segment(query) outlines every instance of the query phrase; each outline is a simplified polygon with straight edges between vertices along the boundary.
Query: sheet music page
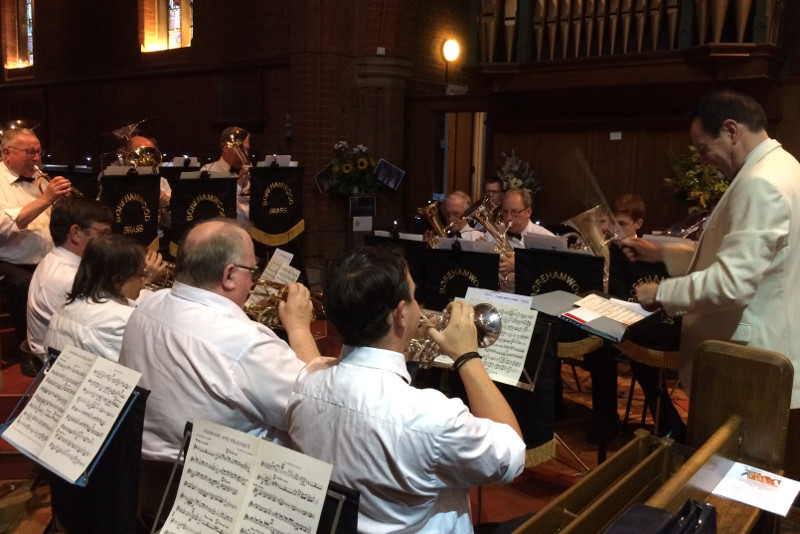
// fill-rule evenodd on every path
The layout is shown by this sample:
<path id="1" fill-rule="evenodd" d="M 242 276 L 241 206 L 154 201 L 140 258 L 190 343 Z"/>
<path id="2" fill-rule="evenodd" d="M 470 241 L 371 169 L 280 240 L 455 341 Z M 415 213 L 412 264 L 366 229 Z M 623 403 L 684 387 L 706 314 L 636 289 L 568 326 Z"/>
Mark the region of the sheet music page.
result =
<path id="1" fill-rule="evenodd" d="M 175 503 L 161 534 L 204 534 L 208 532 L 254 534 L 258 533 L 315 532 L 332 470 L 331 465 L 248 434 L 206 421 L 195 419 L 192 437 Z"/>
<path id="2" fill-rule="evenodd" d="M 269 261 L 261 277 L 263 279 L 273 281 L 277 281 L 276 277 L 283 263 L 289 265 L 294 255 L 280 249 L 276 249 Z"/>
<path id="3" fill-rule="evenodd" d="M 245 499 L 245 494 L 255 463 L 260 439 L 235 430 L 199 419 L 194 420 L 192 436 L 174 506 L 162 530 L 162 534 L 203 534 L 209 532 L 227 533 L 232 531 L 240 508 Z"/>
<path id="4" fill-rule="evenodd" d="M 93 364 L 86 377 L 73 398 L 62 419 L 40 454 L 41 461 L 57 474 L 70 481 L 76 481 L 88 467 L 100 449 L 140 378 L 142 374 L 96 355 Z M 70 354 L 80 350 L 70 346 L 56 359 L 57 364 L 66 352 Z M 82 351 L 84 356 L 91 355 Z"/>
<path id="5" fill-rule="evenodd" d="M 69 345 L 64 349 L 23 411 L 4 435 L 10 443 L 15 444 L 10 440 L 19 437 L 19 443 L 49 469 L 70 482 L 75 482 L 86 471 L 102 445 L 138 381 L 141 374 L 118 364 Z M 11 430 L 16 426 L 20 433 Z"/>
<path id="6" fill-rule="evenodd" d="M 71 401 L 89 370 L 96 356 L 68 347 L 45 375 L 42 381 L 23 410 L 3 435 L 4 439 L 19 449 L 26 451 L 33 456 L 38 457 L 58 423 L 62 418 L 70 401 Z"/>
<path id="7" fill-rule="evenodd" d="M 257 534 L 269 532 L 302 532 L 310 534 L 316 532 L 332 470 L 332 465 L 268 441 L 261 440 L 257 470 L 247 503 L 240 515 L 239 527 L 234 532 L 244 534 Z"/>
<path id="8" fill-rule="evenodd" d="M 290 266 L 287 262 L 280 265 L 280 266 L 273 280 L 281 284 L 285 284 L 297 282 L 299 278 L 300 274 L 300 270 Z"/>
<path id="9" fill-rule="evenodd" d="M 608 299 L 596 294 L 590 294 L 585 297 L 575 302 L 575 305 L 592 311 L 596 313 L 627 325 L 631 325 L 649 315 L 650 313 L 636 303 L 632 303 L 616 299 Z"/>
<path id="10" fill-rule="evenodd" d="M 503 302 L 486 298 L 472 298 L 468 290 L 466 301 L 473 305 L 483 302 L 487 302 L 495 306 L 502 316 L 502 326 L 500 335 L 494 344 L 488 347 L 477 349 L 482 357 L 484 367 L 492 380 L 514 386 L 518 385 L 527 356 L 528 348 L 531 341 L 538 311 L 529 309 L 512 302 Z M 482 297 L 491 297 L 492 295 L 483 294 Z"/>

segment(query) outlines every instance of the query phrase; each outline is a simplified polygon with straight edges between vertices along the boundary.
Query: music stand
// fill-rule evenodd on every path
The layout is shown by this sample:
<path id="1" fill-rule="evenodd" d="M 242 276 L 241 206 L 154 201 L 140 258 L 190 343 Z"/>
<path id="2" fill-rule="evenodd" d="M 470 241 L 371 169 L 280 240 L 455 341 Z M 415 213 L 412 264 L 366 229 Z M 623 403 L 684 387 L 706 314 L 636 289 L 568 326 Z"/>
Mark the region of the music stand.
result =
<path id="1" fill-rule="evenodd" d="M 170 253 L 175 257 L 177 253 L 177 242 L 183 234 L 196 224 L 202 221 L 218 217 L 231 218 L 236 218 L 236 178 L 229 176 L 222 178 L 203 178 L 201 173 L 201 178 L 185 178 L 187 173 L 182 173 L 181 179 L 177 180 L 172 187 L 172 195 L 170 201 L 170 208 L 172 216 L 172 225 L 170 231 Z"/>
<path id="2" fill-rule="evenodd" d="M 113 175 L 105 174 L 101 179 L 101 195 L 100 200 L 112 210 L 114 217 L 111 230 L 115 233 L 128 235 L 134 238 L 151 250 L 158 250 L 158 216 L 160 192 L 160 176 L 156 174 L 139 174 L 135 171 L 124 175 Z"/>
<path id="3" fill-rule="evenodd" d="M 448 250 L 436 250 L 426 249 L 423 254 L 425 262 L 423 285 L 423 301 L 426 308 L 438 310 L 445 308 L 448 303 L 457 297 L 464 297 L 468 287 L 477 287 L 493 290 L 498 290 L 498 281 L 499 255 L 494 253 L 467 252 L 456 249 Z"/>

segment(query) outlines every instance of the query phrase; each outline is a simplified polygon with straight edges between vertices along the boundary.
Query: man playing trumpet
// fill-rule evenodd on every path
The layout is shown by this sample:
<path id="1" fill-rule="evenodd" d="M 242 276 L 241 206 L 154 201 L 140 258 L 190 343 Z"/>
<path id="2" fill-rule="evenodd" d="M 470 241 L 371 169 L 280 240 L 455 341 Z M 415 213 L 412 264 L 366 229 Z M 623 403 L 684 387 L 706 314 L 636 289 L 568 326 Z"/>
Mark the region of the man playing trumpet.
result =
<path id="1" fill-rule="evenodd" d="M 326 287 L 323 297 L 326 313 L 341 335 L 344 343 L 340 358 L 320 358 L 308 364 L 298 377 L 286 413 L 290 435 L 296 447 L 305 453 L 333 464 L 332 480 L 360 491 L 358 527 L 360 532 L 472 532 L 468 488 L 491 482 L 509 483 L 524 470 L 525 447 L 514 413 L 486 372 L 476 351 L 477 343 L 472 307 L 462 301 L 451 304 L 449 325 L 442 331 L 428 330 L 428 334 L 455 363 L 453 367 L 463 381 L 470 406 L 469 410 L 459 399 L 448 399 L 438 390 L 412 388 L 403 353 L 418 333 L 420 307 L 413 297 L 415 287 L 402 254 L 390 249 L 365 248 L 356 251 L 342 262 Z"/>

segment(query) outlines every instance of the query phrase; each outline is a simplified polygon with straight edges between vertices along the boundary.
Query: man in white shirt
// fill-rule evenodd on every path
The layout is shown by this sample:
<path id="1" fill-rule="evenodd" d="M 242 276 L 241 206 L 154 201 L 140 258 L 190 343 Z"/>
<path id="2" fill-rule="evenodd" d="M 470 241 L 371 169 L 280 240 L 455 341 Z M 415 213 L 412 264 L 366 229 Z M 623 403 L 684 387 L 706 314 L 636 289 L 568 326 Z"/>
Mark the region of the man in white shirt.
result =
<path id="1" fill-rule="evenodd" d="M 131 315 L 124 332 L 119 362 L 142 373 L 140 385 L 151 391 L 147 403 L 142 442 L 142 457 L 147 460 L 173 460 L 179 451 L 186 422 L 198 417 L 242 431 L 286 442 L 284 413 L 293 382 L 305 362 L 320 355 L 310 329 L 313 312 L 308 289 L 299 284 L 289 284 L 287 301 L 279 306 L 280 319 L 289 339 L 288 345 L 265 326 L 250 320 L 242 308 L 249 295 L 256 264 L 252 241 L 245 228 L 234 220 L 212 220 L 198 224 L 183 237 L 178 247 L 174 284 L 171 289 L 158 291 L 141 303 Z"/>
<path id="2" fill-rule="evenodd" d="M 4 131 L 2 142 L 2 162 L 0 166 L 0 289 L 6 296 L 10 313 L 18 339 L 23 340 L 27 336 L 26 309 L 28 289 L 33 272 L 36 266 L 53 246 L 49 231 L 50 207 L 60 199 L 70 194 L 71 184 L 65 177 L 57 176 L 48 183 L 42 179 L 34 180 L 39 174 L 36 167 L 41 164 L 42 147 L 34 131 L 22 128 Z"/>
<path id="3" fill-rule="evenodd" d="M 505 235 L 507 243 L 514 248 L 525 248 L 525 235 L 534 235 L 554 236 L 554 234 L 545 228 L 532 222 L 531 219 L 533 202 L 530 192 L 525 189 L 510 189 L 504 193 L 502 203 L 502 214 L 504 222 L 508 225 L 508 230 Z M 499 271 L 501 280 L 506 280 L 510 287 L 514 286 L 515 270 L 515 255 L 502 254 L 500 258 Z"/>
<path id="4" fill-rule="evenodd" d="M 72 196 L 59 202 L 52 210 L 49 228 L 55 247 L 41 261 L 34 272 L 27 296 L 28 309 L 27 328 L 27 337 L 30 350 L 44 362 L 46 355 L 44 340 L 52 315 L 66 300 L 67 294 L 71 288 L 82 256 L 88 242 L 95 237 L 109 233 L 113 219 L 112 211 L 101 202 L 83 197 Z"/>
<path id="5" fill-rule="evenodd" d="M 220 146 L 221 154 L 218 160 L 204 166 L 202 170 L 210 172 L 229 172 L 237 175 L 237 220 L 249 220 L 249 190 L 250 186 L 249 175 L 250 164 L 248 157 L 250 149 L 250 134 L 245 130 L 234 125 L 223 130 L 220 137 Z"/>
<path id="6" fill-rule="evenodd" d="M 460 399 L 449 399 L 437 390 L 412 388 L 403 353 L 417 333 L 421 310 L 414 298 L 414 285 L 402 254 L 394 250 L 365 247 L 345 258 L 327 285 L 323 296 L 326 313 L 341 335 L 344 343 L 340 358 L 320 358 L 308 364 L 298 376 L 286 413 L 291 439 L 300 451 L 333 464 L 332 480 L 360 491 L 358 531 L 375 534 L 391 532 L 472 532 L 468 488 L 491 482 L 509 483 L 524 469 L 525 447 L 514 413 L 485 371 L 477 351 L 477 338 L 472 308 L 464 302 L 452 303 L 449 325 L 441 332 L 431 330 L 428 335 L 455 361 L 454 368 L 464 383 L 470 407 L 466 407 Z"/>
<path id="7" fill-rule="evenodd" d="M 448 237 L 452 237 L 469 241 L 486 240 L 484 233 L 469 226 L 468 222 L 463 216 L 467 209 L 472 204 L 470 196 L 461 191 L 454 191 L 445 198 L 443 206 L 443 211 Z"/>

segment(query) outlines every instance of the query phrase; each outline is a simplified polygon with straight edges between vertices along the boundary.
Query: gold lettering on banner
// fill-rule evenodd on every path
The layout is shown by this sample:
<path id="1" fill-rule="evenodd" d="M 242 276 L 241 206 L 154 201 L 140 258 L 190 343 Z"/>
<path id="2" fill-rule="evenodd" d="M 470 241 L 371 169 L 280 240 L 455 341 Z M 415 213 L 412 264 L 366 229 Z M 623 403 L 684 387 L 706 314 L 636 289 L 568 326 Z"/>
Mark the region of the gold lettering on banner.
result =
<path id="1" fill-rule="evenodd" d="M 538 295 L 543 291 L 543 286 L 552 281 L 562 282 L 562 283 L 566 284 L 573 293 L 578 293 L 580 290 L 580 285 L 577 280 L 569 274 L 561 271 L 550 271 L 541 274 L 537 279 L 535 279 L 531 287 L 531 295 Z"/>
<path id="2" fill-rule="evenodd" d="M 460 268 L 448 271 L 442 278 L 440 282 L 439 293 L 441 295 L 445 295 L 447 285 L 454 279 L 458 277 L 466 278 L 470 285 L 474 287 L 480 287 L 480 280 L 475 274 L 467 269 Z"/>
<path id="3" fill-rule="evenodd" d="M 135 193 L 129 193 L 122 197 L 116 207 L 115 211 L 116 223 L 122 223 L 121 214 L 126 205 L 131 202 L 138 202 L 142 207 L 143 217 L 145 222 L 149 221 L 151 217 L 151 213 L 143 196 Z"/>
<path id="4" fill-rule="evenodd" d="M 266 207 L 269 203 L 269 196 L 276 190 L 282 190 L 286 195 L 289 207 L 294 204 L 293 194 L 291 189 L 285 182 L 275 182 L 268 185 L 264 192 L 261 203 L 262 206 Z M 283 214 L 288 213 L 288 207 L 277 207 L 268 209 L 268 214 L 272 215 L 275 214 Z"/>
<path id="5" fill-rule="evenodd" d="M 223 204 L 220 198 L 215 195 L 209 194 L 202 194 L 193 198 L 187 210 L 186 221 L 192 221 L 194 212 L 199 204 L 202 202 L 210 202 L 216 205 L 220 217 L 225 217 L 225 212 Z"/>

